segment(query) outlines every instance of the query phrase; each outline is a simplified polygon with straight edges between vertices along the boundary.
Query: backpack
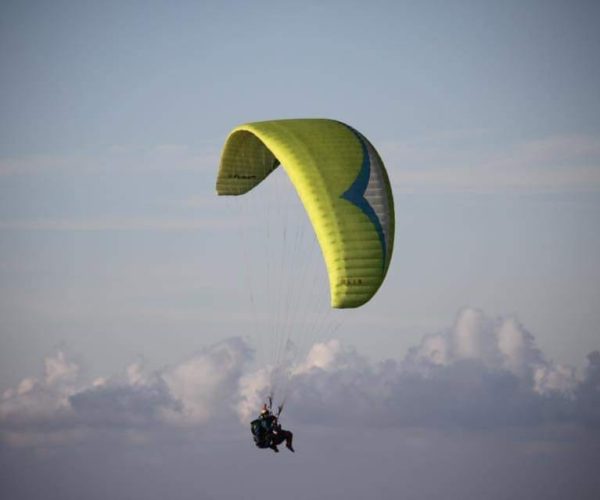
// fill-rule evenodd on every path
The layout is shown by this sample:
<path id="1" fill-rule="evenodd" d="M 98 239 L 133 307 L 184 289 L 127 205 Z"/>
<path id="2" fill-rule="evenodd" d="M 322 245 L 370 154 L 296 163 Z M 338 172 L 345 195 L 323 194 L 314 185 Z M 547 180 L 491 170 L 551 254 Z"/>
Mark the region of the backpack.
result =
<path id="1" fill-rule="evenodd" d="M 269 448 L 269 441 L 267 438 L 268 434 L 267 430 L 264 425 L 263 421 L 260 419 L 256 419 L 251 422 L 251 431 L 255 444 L 259 448 Z"/>

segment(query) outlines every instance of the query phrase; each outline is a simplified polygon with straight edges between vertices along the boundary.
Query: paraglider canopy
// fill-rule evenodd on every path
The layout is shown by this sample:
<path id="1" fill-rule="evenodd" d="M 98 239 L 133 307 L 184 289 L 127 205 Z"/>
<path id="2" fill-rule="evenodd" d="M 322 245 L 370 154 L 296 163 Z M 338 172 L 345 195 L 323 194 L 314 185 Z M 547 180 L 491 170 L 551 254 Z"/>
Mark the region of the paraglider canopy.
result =
<path id="1" fill-rule="evenodd" d="M 295 188 L 308 215 L 318 240 L 327 268 L 329 278 L 331 306 L 335 308 L 350 308 L 360 306 L 372 298 L 383 282 L 391 260 L 394 237 L 394 206 L 389 180 L 382 161 L 374 147 L 360 132 L 341 122 L 327 119 L 293 119 L 258 122 L 238 126 L 230 133 L 223 150 L 216 186 L 218 195 L 241 195 L 253 189 L 281 164 Z"/>

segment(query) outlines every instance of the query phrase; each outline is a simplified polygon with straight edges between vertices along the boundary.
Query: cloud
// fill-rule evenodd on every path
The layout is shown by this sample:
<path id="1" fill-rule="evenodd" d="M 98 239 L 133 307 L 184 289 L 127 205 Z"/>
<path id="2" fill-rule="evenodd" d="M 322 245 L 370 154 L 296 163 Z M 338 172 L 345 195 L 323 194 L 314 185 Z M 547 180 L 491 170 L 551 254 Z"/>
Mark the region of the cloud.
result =
<path id="1" fill-rule="evenodd" d="M 312 366 L 296 377 L 291 399 L 298 417 L 305 422 L 314 422 L 316 414 L 331 423 L 342 422 L 355 425 L 365 421 L 387 426 L 429 426 L 435 428 L 452 428 L 477 429 L 511 426 L 535 426 L 567 420 L 580 423 L 584 417 L 577 410 L 578 391 L 593 378 L 589 367 L 583 380 L 578 380 L 574 369 L 546 359 L 536 346 L 534 337 L 514 317 L 490 318 L 477 309 L 465 308 L 459 312 L 453 326 L 442 332 L 425 336 L 419 344 L 410 349 L 402 361 L 388 360 L 372 365 L 354 351 L 334 343 L 316 346 L 308 357 L 313 359 Z"/>
<path id="2" fill-rule="evenodd" d="M 40 379 L 29 377 L 24 379 L 15 387 L 5 391 L 0 402 L 0 432 L 5 440 L 14 444 L 23 443 L 29 444 L 42 434 L 42 442 L 48 442 L 48 435 L 59 436 L 70 430 L 86 431 L 110 428 L 119 431 L 154 428 L 167 426 L 174 427 L 202 425 L 218 415 L 234 415 L 232 408 L 239 380 L 247 362 L 251 359 L 251 351 L 242 339 L 228 339 L 208 348 L 175 366 L 147 374 L 140 363 L 131 364 L 123 374 L 97 379 L 90 383 L 84 383 L 79 375 L 79 366 L 68 359 L 63 350 L 45 360 L 45 376 Z"/>
<path id="3" fill-rule="evenodd" d="M 219 157 L 217 152 L 219 146 L 211 145 L 200 151 L 181 144 L 163 144 L 145 148 L 122 145 L 114 145 L 94 155 L 86 154 L 73 154 L 61 156 L 43 155 L 33 155 L 17 157 L 0 157 L 0 176 L 27 176 L 51 173 L 68 173 L 72 175 L 86 175 L 92 173 L 105 172 L 124 173 L 122 172 L 153 173 L 164 171 L 170 172 L 183 170 L 196 171 L 203 168 L 217 168 Z"/>
<path id="4" fill-rule="evenodd" d="M 411 349 L 404 361 L 404 365 L 407 370 L 428 374 L 435 368 L 453 365 L 468 360 L 481 364 L 483 368 L 489 372 L 496 371 L 510 373 L 534 392 L 542 395 L 557 391 L 566 395 L 571 394 L 577 383 L 574 369 L 546 360 L 540 350 L 536 347 L 533 335 L 524 328 L 515 317 L 509 317 L 494 319 L 488 318 L 481 310 L 466 308 L 460 311 L 453 327 L 444 332 L 426 336 L 419 345 Z"/>
<path id="5" fill-rule="evenodd" d="M 578 386 L 576 390 L 577 396 L 577 413 L 582 422 L 586 425 L 596 428 L 600 428 L 600 351 L 594 351 L 587 356 L 588 360 L 588 364 L 585 370 L 585 376 L 582 382 Z"/>
<path id="6" fill-rule="evenodd" d="M 14 388 L 9 389 L 4 392 L 0 405 L 0 421 L 4 429 L 8 429 L 24 427 L 53 427 L 71 424 L 71 410 L 69 402 L 69 396 L 77 391 L 76 387 L 79 371 L 79 367 L 67 358 L 64 352 L 60 351 L 54 356 L 45 358 L 45 370 L 43 378 L 28 377 L 24 379 Z"/>
<path id="7" fill-rule="evenodd" d="M 574 135 L 570 136 L 553 136 L 516 144 L 497 150 L 494 142 L 481 131 L 467 131 L 460 134 L 426 137 L 407 142 L 384 144 L 381 149 L 386 163 L 392 170 L 394 189 L 399 192 L 454 192 L 485 193 L 507 192 L 512 193 L 548 192 L 600 192 L 600 138 L 595 136 Z"/>
<path id="8" fill-rule="evenodd" d="M 0 230 L 35 231 L 33 230 L 50 231 L 144 231 L 148 230 L 159 231 L 195 231 L 208 228 L 219 229 L 227 228 L 233 224 L 229 219 L 216 217 L 208 218 L 174 217 L 168 218 L 159 216 L 155 217 L 132 217 L 122 216 L 120 217 L 58 218 L 49 218 L 6 220 L 0 220 Z"/>
<path id="9" fill-rule="evenodd" d="M 173 397 L 182 404 L 180 411 L 167 413 L 167 421 L 179 424 L 203 424 L 216 416 L 232 413 L 232 409 L 239 381 L 246 367 L 246 363 L 250 361 L 252 352 L 245 342 L 239 338 L 233 338 L 209 348 L 193 358 L 163 372 L 161 376 Z"/>
<path id="10" fill-rule="evenodd" d="M 220 342 L 173 366 L 150 372 L 140 363 L 133 363 L 121 374 L 86 382 L 82 380 L 80 367 L 61 351 L 45 360 L 45 372 L 42 378 L 28 377 L 4 393 L 0 405 L 0 430 L 5 442 L 22 445 L 64 439 L 80 439 L 106 429 L 119 432 L 198 429 L 225 425 L 237 427 L 251 419 L 275 383 L 277 403 L 286 400 L 290 421 L 303 425 L 355 426 L 374 425 L 386 428 L 477 429 L 497 429 L 513 427 L 537 428 L 545 425 L 564 424 L 592 428 L 600 426 L 600 353 L 591 353 L 583 376 L 578 378 L 574 369 L 546 359 L 535 343 L 535 339 L 515 317 L 493 318 L 474 308 L 464 308 L 458 313 L 453 325 L 441 332 L 427 335 L 402 358 L 372 363 L 354 349 L 336 340 L 315 344 L 306 357 L 290 368 L 287 376 L 272 367 L 251 368 L 253 353 L 247 342 L 239 337 Z"/>
<path id="11" fill-rule="evenodd" d="M 77 425 L 83 425 L 101 428 L 106 427 L 122 428 L 123 429 L 145 427 L 159 420 L 162 412 L 168 409 L 178 411 L 180 406 L 160 380 L 156 380 L 152 383 L 131 385 L 105 384 L 81 391 L 70 396 L 69 401 L 70 407 L 73 413 L 73 418 Z"/>

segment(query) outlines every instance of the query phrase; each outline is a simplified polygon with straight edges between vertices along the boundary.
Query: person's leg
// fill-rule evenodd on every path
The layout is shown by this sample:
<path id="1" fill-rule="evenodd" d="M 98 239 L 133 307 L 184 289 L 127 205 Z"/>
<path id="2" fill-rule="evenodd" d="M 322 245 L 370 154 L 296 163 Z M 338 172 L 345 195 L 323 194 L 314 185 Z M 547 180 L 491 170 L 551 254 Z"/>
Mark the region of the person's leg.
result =
<path id="1" fill-rule="evenodd" d="M 293 452 L 295 451 L 292 445 L 293 435 L 293 433 L 289 431 L 282 431 L 284 434 L 286 445 L 286 446 L 289 450 Z"/>
<path id="2" fill-rule="evenodd" d="M 270 448 L 275 452 L 279 452 L 278 447 L 277 447 L 282 441 L 280 435 L 277 433 L 274 432 L 270 433 L 268 438 L 269 448 Z"/>

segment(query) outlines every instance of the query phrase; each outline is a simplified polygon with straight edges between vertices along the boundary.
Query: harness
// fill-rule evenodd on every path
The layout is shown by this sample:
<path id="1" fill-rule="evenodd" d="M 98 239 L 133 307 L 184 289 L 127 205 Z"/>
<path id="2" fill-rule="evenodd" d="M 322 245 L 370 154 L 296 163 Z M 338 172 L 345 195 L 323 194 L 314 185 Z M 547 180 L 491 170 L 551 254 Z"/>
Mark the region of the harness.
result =
<path id="1" fill-rule="evenodd" d="M 273 431 L 273 424 L 274 420 L 262 418 L 258 418 L 251 422 L 251 430 L 255 444 L 259 448 L 266 448 L 270 447 Z"/>
<path id="2" fill-rule="evenodd" d="M 267 416 L 262 416 L 252 421 L 250 425 L 255 445 L 259 448 L 267 448 L 271 447 L 273 436 L 280 427 L 278 424 L 278 417 L 281 413 L 283 409 L 283 404 L 278 407 L 277 415 L 270 412 L 272 404 L 272 398 L 268 397 L 268 406 L 269 412 Z"/>

